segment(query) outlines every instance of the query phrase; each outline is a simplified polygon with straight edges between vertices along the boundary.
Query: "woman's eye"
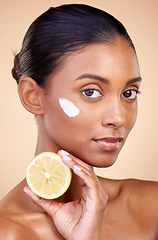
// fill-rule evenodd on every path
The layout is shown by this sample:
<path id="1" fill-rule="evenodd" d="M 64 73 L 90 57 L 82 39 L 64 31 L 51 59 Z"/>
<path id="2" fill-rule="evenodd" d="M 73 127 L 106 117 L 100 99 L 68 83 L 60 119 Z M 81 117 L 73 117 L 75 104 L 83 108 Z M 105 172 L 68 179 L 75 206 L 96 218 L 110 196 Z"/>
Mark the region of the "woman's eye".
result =
<path id="1" fill-rule="evenodd" d="M 101 96 L 101 94 L 98 90 L 92 89 L 89 89 L 82 91 L 82 94 L 87 97 L 92 98 L 96 98 Z"/>
<path id="2" fill-rule="evenodd" d="M 133 90 L 135 89 L 131 90 L 128 90 L 123 93 L 123 97 L 127 98 L 131 100 L 133 100 L 138 96 L 136 95 L 140 92 L 137 90 Z"/>

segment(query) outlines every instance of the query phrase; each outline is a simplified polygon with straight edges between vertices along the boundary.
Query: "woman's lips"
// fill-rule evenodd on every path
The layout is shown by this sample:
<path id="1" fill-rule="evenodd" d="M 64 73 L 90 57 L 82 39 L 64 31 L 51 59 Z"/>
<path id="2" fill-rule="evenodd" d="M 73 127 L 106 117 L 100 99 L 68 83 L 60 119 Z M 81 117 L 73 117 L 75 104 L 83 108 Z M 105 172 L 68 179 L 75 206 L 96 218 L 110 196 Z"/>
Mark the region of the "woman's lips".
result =
<path id="1" fill-rule="evenodd" d="M 110 138 L 95 139 L 92 140 L 96 143 L 96 145 L 103 149 L 107 151 L 113 151 L 117 150 L 120 146 L 122 139 L 123 138 L 116 138 L 108 137 Z"/>

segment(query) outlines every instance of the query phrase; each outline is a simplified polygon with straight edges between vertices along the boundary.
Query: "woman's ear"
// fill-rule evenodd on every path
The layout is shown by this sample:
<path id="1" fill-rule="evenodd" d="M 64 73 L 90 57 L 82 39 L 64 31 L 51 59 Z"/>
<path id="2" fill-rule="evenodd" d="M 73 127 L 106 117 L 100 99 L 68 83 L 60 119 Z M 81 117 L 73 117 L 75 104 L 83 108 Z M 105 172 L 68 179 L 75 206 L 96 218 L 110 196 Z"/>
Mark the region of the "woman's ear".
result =
<path id="1" fill-rule="evenodd" d="M 43 114 L 42 101 L 41 102 L 42 96 L 42 90 L 32 78 L 28 77 L 23 77 L 20 82 L 18 86 L 18 91 L 20 99 L 22 104 L 25 108 L 27 110 L 31 113 L 37 115 L 41 115 Z"/>

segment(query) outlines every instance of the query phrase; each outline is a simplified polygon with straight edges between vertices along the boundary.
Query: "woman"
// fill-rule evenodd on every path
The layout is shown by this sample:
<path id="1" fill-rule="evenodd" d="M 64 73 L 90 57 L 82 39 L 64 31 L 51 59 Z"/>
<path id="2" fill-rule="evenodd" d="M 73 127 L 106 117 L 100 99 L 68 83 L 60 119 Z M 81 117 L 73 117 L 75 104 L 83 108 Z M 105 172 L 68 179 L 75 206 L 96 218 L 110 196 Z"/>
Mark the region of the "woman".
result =
<path id="1" fill-rule="evenodd" d="M 139 91 L 141 79 L 138 62 L 134 46 L 123 25 L 112 16 L 100 10 L 86 5 L 74 4 L 51 8 L 34 21 L 26 33 L 20 53 L 15 58 L 15 62 L 12 73 L 17 82 L 20 100 L 25 108 L 30 112 L 35 115 L 38 121 L 38 140 L 35 154 L 46 151 L 52 151 L 60 154 L 64 163 L 71 168 L 73 173 L 72 182 L 67 192 L 57 200 L 49 200 L 41 199 L 28 188 L 25 179 L 17 186 L 0 202 L 0 239 L 37 239 L 96 240 L 105 239 L 110 240 L 129 239 L 158 239 L 158 206 L 157 202 L 158 196 L 158 184 L 154 182 L 141 181 L 128 179 L 124 180 L 112 180 L 96 177 L 92 167 L 108 167 L 114 164 L 120 151 L 124 144 L 128 135 L 135 123 L 137 112 L 137 95 Z M 62 106 L 61 100 L 68 106 L 74 106 L 77 112 L 71 107 L 69 112 Z"/>

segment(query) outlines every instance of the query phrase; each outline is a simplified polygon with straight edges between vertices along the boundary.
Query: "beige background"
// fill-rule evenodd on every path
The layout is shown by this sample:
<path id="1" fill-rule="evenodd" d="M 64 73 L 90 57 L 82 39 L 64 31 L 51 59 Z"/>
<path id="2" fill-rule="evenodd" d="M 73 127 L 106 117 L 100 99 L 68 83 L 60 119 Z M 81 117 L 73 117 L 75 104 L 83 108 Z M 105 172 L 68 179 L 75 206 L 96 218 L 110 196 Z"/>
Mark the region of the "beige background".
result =
<path id="1" fill-rule="evenodd" d="M 124 23 L 135 44 L 140 64 L 143 81 L 141 90 L 142 94 L 139 98 L 139 111 L 137 123 L 118 159 L 117 163 L 109 169 L 96 169 L 97 173 L 103 176 L 113 178 L 136 178 L 154 180 L 158 180 L 158 121 L 158 109 L 157 105 L 158 101 L 158 25 L 158 0 L 83 0 L 74 1 L 54 0 L 16 0 L 12 1 L 8 0 L 0 0 L 0 111 L 1 115 L 0 120 L 0 199 L 20 181 L 25 177 L 25 170 L 29 160 L 33 157 L 36 142 L 37 128 L 33 116 L 27 112 L 21 105 L 17 95 L 16 84 L 10 73 L 13 62 L 13 56 L 12 52 L 19 51 L 24 34 L 31 23 L 37 16 L 46 10 L 51 6 L 55 6 L 66 3 L 86 3 L 103 9 L 115 16 Z"/>

